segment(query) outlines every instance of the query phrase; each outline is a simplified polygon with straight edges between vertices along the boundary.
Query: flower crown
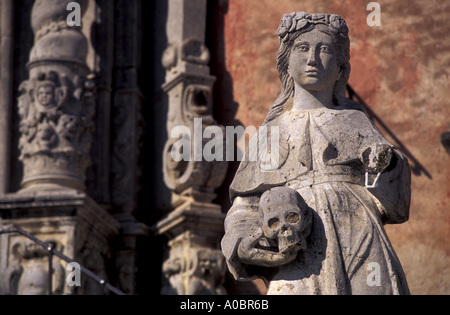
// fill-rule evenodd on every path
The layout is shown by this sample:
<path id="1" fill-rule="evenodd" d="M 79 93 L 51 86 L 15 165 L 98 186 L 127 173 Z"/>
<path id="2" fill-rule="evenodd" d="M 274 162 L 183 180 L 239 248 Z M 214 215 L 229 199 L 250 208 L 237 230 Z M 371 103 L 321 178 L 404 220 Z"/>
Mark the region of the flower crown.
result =
<path id="1" fill-rule="evenodd" d="M 289 34 L 296 32 L 300 30 L 306 26 L 312 24 L 322 24 L 328 26 L 331 32 L 335 34 L 338 34 L 346 39 L 348 36 L 348 28 L 344 19 L 338 15 L 332 14 L 326 14 L 322 13 L 316 14 L 311 14 L 303 12 L 294 12 L 287 14 L 283 15 L 280 25 L 278 29 L 278 36 L 283 42 L 287 42 L 290 38 Z"/>

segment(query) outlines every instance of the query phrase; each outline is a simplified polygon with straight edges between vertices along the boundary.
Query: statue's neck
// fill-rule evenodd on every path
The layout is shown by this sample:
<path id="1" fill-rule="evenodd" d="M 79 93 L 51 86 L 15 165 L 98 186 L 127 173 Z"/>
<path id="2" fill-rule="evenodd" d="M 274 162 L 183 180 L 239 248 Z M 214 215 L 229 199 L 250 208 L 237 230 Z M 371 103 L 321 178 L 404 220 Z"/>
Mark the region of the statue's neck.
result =
<path id="1" fill-rule="evenodd" d="M 293 110 L 311 110 L 323 108 L 331 108 L 334 106 L 332 100 L 333 90 L 315 91 L 307 90 L 300 86 L 295 83 L 295 92 L 294 99 Z"/>

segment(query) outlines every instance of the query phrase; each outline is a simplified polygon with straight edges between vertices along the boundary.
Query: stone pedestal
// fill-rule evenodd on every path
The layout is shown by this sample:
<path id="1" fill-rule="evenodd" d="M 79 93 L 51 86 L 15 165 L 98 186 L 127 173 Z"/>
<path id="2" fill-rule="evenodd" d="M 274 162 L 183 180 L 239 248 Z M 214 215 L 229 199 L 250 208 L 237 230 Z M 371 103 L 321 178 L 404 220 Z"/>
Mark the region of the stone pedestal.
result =
<path id="1" fill-rule="evenodd" d="M 40 192 L 32 192 L 8 195 L 0 197 L 0 215 L 3 219 L 2 228 L 19 227 L 46 242 L 53 244 L 55 249 L 87 268 L 108 282 L 107 265 L 112 258 L 111 243 L 119 233 L 119 223 L 99 206 L 86 194 L 72 189 L 59 189 Z M 23 236 L 16 234 L 5 234 L 0 237 L 0 270 L 5 271 L 0 274 L 0 294 L 14 294 L 41 295 L 48 294 L 48 257 L 46 251 Z M 107 294 L 103 288 L 86 276 L 81 276 L 82 281 L 80 287 L 69 287 L 66 283 L 66 279 L 72 270 L 66 271 L 66 263 L 54 257 L 53 262 L 53 294 Z"/>
<path id="2" fill-rule="evenodd" d="M 117 284 L 118 288 L 127 294 L 132 295 L 137 293 L 137 287 L 138 278 L 137 280 L 138 264 L 138 245 L 140 238 L 147 238 L 150 231 L 149 227 L 143 223 L 137 222 L 135 218 L 126 214 L 121 214 L 119 215 L 115 215 L 114 217 L 120 225 L 121 229 L 121 234 L 117 246 L 117 250 L 115 254 L 115 264 L 117 277 Z M 147 248 L 146 250 L 152 250 Z"/>
<path id="3" fill-rule="evenodd" d="M 225 261 L 219 247 L 219 239 L 224 232 L 223 227 L 224 214 L 221 213 L 220 206 L 206 203 L 188 202 L 180 206 L 168 216 L 156 225 L 157 233 L 166 235 L 170 238 L 168 256 L 163 265 L 164 281 L 161 293 L 165 295 L 224 295 L 226 291 L 222 285 L 225 277 L 226 268 Z"/>

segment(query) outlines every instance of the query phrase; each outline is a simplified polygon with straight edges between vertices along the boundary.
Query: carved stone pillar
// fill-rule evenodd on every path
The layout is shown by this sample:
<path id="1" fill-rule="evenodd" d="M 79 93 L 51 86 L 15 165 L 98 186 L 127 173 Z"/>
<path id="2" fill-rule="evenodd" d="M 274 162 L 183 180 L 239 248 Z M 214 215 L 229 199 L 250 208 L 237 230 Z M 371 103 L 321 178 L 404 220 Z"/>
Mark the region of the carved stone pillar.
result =
<path id="1" fill-rule="evenodd" d="M 224 294 L 221 284 L 225 273 L 222 255 L 219 250 L 219 240 L 223 232 L 223 222 L 224 216 L 221 212 L 221 207 L 212 203 L 215 197 L 214 190 L 221 186 L 227 171 L 227 164 L 220 155 L 208 163 L 203 156 L 203 150 L 211 139 L 203 139 L 204 131 L 209 127 L 214 126 L 216 131 L 223 131 L 223 127 L 218 126 L 212 115 L 212 89 L 215 79 L 210 73 L 208 65 L 210 57 L 209 51 L 205 44 L 206 20 L 207 4 L 206 0 L 169 0 L 167 29 L 168 45 L 163 57 L 163 64 L 166 69 L 166 82 L 162 88 L 168 94 L 169 106 L 167 129 L 169 137 L 164 150 L 164 178 L 166 185 L 172 190 L 172 205 L 173 211 L 156 225 L 158 233 L 168 235 L 170 239 L 168 257 L 163 266 L 163 271 L 167 281 L 162 291 L 165 294 Z M 191 158 L 175 161 L 172 153 L 174 145 L 181 143 L 179 138 L 170 138 L 175 127 L 180 127 L 190 135 L 180 140 L 190 142 L 182 144 L 190 148 Z M 222 132 L 215 132 L 217 143 L 225 143 Z"/>
<path id="2" fill-rule="evenodd" d="M 19 109 L 21 138 L 19 144 L 24 170 L 22 185 L 23 189 L 32 188 L 40 189 L 41 185 L 54 185 L 84 190 L 85 172 L 90 163 L 89 154 L 92 142 L 93 118 L 95 107 L 93 94 L 94 84 L 88 78 L 90 71 L 86 63 L 88 43 L 80 27 L 67 25 L 67 6 L 71 1 L 67 0 L 61 1 L 37 0 L 32 11 L 31 23 L 35 36 L 35 43 L 30 55 L 28 66 L 30 79 L 21 84 L 18 105 Z M 78 1 L 84 13 L 88 1 Z"/>
<path id="3" fill-rule="evenodd" d="M 17 101 L 20 135 L 19 146 L 20 154 L 19 158 L 23 165 L 22 189 L 18 193 L 0 194 L 0 214 L 4 228 L 17 226 L 43 240 L 54 244 L 59 251 L 83 265 L 106 281 L 110 281 L 107 271 L 115 255 L 110 244 L 119 234 L 120 226 L 116 219 L 94 201 L 85 191 L 85 173 L 91 162 L 90 153 L 93 139 L 95 104 L 94 98 L 95 88 L 90 78 L 91 73 L 86 61 L 89 43 L 80 26 L 68 26 L 67 17 L 71 12 L 67 10 L 68 0 L 35 0 L 31 15 L 31 24 L 35 37 L 28 64 L 29 78 L 19 86 L 20 94 Z M 45 265 L 45 254 L 22 236 L 10 234 L 0 236 L 0 270 L 5 271 L 0 273 L 0 294 L 48 294 L 47 282 L 48 270 Z M 53 294 L 105 294 L 104 288 L 82 276 L 81 287 L 68 287 L 65 282 L 68 272 L 65 263 L 55 259 L 53 266 Z M 93 1 L 79 0 L 81 18 Z"/>
<path id="4" fill-rule="evenodd" d="M 138 193 L 140 189 L 141 168 L 139 164 L 141 149 L 142 136 L 145 122 L 142 114 L 143 96 L 139 84 L 139 71 L 141 67 L 142 42 L 141 37 L 142 0 L 116 0 L 114 4 L 115 13 L 114 26 L 114 60 L 112 93 L 111 113 L 112 117 L 111 124 L 111 140 L 110 170 L 111 208 L 115 218 L 121 225 L 121 235 L 116 256 L 116 265 L 118 276 L 118 284 L 120 289 L 129 294 L 135 294 L 137 281 L 137 256 L 139 239 L 148 237 L 149 227 L 135 219 L 134 214 L 138 208 Z M 111 1 L 107 0 L 108 5 L 111 5 Z"/>

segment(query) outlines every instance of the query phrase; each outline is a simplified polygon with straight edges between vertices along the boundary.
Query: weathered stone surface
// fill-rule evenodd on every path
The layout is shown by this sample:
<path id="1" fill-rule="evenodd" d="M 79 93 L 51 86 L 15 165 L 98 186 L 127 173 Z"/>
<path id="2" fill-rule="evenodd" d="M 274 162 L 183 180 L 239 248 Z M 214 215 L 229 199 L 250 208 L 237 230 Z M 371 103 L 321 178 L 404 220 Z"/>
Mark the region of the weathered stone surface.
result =
<path id="1" fill-rule="evenodd" d="M 408 294 L 409 290 L 401 265 L 382 225 L 406 222 L 409 216 L 410 194 L 410 169 L 407 161 L 384 137 L 363 112 L 360 105 L 345 98 L 345 89 L 350 73 L 348 27 L 340 15 L 299 13 L 284 14 L 278 29 L 280 44 L 277 66 L 282 84 L 281 94 L 270 109 L 265 121 L 267 128 L 279 128 L 279 145 L 284 150 L 270 150 L 280 156 L 269 156 L 277 161 L 275 170 L 264 169 L 264 153 L 255 161 L 243 160 L 230 188 L 233 206 L 227 216 L 222 248 L 230 270 L 237 279 L 262 278 L 268 283 L 268 294 Z M 298 222 L 306 219 L 308 211 L 313 212 L 311 235 L 299 227 L 290 227 L 291 233 L 278 235 L 277 246 L 271 246 L 269 241 L 275 239 L 270 227 L 279 224 L 287 227 L 286 221 Z M 376 284 L 372 283 L 367 271 L 374 266 L 378 269 Z M 269 189 L 283 189 L 273 198 Z M 296 190 L 302 199 L 289 192 L 284 189 Z M 259 212 L 263 214 L 263 228 L 258 220 Z M 265 223 L 267 213 L 271 219 Z M 280 199 L 284 199 L 286 204 L 280 204 Z M 298 205 L 292 207 L 294 199 Z"/>

